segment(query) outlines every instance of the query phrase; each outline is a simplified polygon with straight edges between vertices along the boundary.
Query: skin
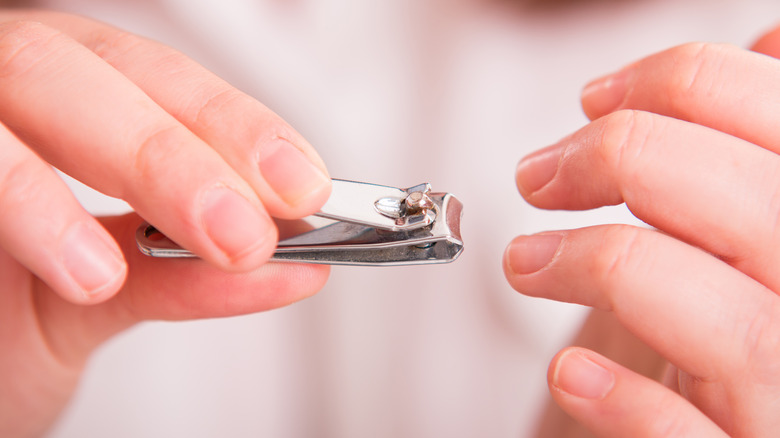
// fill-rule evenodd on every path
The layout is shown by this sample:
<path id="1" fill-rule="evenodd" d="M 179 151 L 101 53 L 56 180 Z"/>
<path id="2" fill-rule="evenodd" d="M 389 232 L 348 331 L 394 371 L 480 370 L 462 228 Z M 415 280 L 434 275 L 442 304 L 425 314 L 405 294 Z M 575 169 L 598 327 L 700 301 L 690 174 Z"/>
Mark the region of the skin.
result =
<path id="1" fill-rule="evenodd" d="M 326 170 L 310 145 L 268 109 L 169 48 L 82 18 L 50 13 L 21 11 L 0 13 L 0 207 L 0 218 L 0 346 L 0 436 L 35 436 L 44 433 L 70 397 L 91 351 L 112 335 L 148 318 L 176 320 L 233 315 L 281 307 L 317 292 L 328 276 L 326 267 L 267 264 L 279 233 L 270 217 L 297 218 L 317 210 L 330 192 Z M 612 225 L 518 237 L 507 250 L 504 267 L 511 285 L 527 294 L 589 305 L 611 313 L 592 316 L 578 343 L 607 353 L 624 352 L 623 366 L 584 346 L 565 349 L 550 363 L 550 392 L 561 409 L 598 436 L 767 436 L 777 431 L 780 375 L 775 364 L 780 337 L 778 292 L 780 277 L 775 272 L 777 154 L 780 144 L 773 130 L 779 66 L 775 60 L 725 45 L 687 45 L 652 56 L 587 86 L 582 105 L 593 122 L 560 143 L 521 161 L 516 180 L 526 200 L 542 208 L 584 209 L 625 202 L 636 215 L 660 231 Z M 138 213 L 204 260 L 155 260 L 140 255 L 132 242 L 138 214 L 96 219 L 83 210 L 49 167 L 53 165 L 105 193 L 127 200 Z M 777 31 L 758 41 L 756 49 L 775 56 L 780 52 Z M 669 377 L 659 384 L 657 373 L 668 365 Z"/>
<path id="2" fill-rule="evenodd" d="M 177 320 L 235 315 L 277 308 L 310 296 L 323 286 L 329 271 L 323 266 L 266 263 L 274 250 L 279 232 L 272 218 L 297 219 L 317 211 L 330 194 L 330 178 L 315 150 L 292 128 L 270 110 L 170 48 L 87 19 L 55 13 L 28 11 L 1 11 L 0 16 L 0 206 L 0 343 L 0 436 L 39 436 L 50 426 L 72 394 L 89 354 L 107 338 L 141 321 L 151 319 Z M 106 194 L 126 200 L 138 212 L 118 217 L 94 218 L 79 205 L 52 166 Z M 134 243 L 134 230 L 142 222 L 140 215 L 202 259 L 198 260 L 158 260 L 141 255 Z"/>
<path id="3" fill-rule="evenodd" d="M 529 155 L 519 163 L 516 178 L 521 195 L 530 203 L 541 208 L 578 210 L 625 203 L 634 214 L 654 228 L 610 225 L 521 236 L 510 244 L 503 259 L 506 276 L 516 290 L 529 295 L 586 305 L 600 310 L 584 327 L 586 342 L 559 352 L 549 365 L 548 382 L 553 401 L 579 425 L 555 422 L 562 417 L 551 410 L 538 436 L 663 437 L 750 437 L 775 436 L 780 425 L 780 369 L 777 365 L 780 342 L 780 274 L 775 265 L 778 258 L 778 185 L 780 141 L 775 129 L 780 76 L 780 29 L 763 36 L 752 48 L 761 54 L 726 45 L 688 44 L 655 54 L 589 84 L 583 92 L 582 105 L 592 122 L 554 145 Z M 610 314 L 606 323 L 593 323 L 606 313 Z M 620 359 L 615 352 L 636 351 Z"/>

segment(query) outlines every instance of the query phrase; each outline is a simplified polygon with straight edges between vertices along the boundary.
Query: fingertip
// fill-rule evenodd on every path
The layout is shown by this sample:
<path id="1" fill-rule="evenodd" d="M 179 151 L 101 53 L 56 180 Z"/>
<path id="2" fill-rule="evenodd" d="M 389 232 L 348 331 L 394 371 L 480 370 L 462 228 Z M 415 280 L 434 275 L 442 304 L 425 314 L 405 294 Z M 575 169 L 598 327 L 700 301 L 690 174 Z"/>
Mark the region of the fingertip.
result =
<path id="1" fill-rule="evenodd" d="M 128 271 L 126 263 L 116 274 L 116 276 L 112 278 L 101 286 L 91 291 L 87 296 L 87 301 L 83 304 L 98 304 L 106 301 L 114 297 L 123 287 L 127 279 Z"/>
<path id="2" fill-rule="evenodd" d="M 547 185 L 554 177 L 557 171 L 564 149 L 563 143 L 559 143 L 547 147 L 532 153 L 525 157 L 518 163 L 515 174 L 515 180 L 519 191 L 526 199 Z"/>
<path id="3" fill-rule="evenodd" d="M 597 436 L 663 437 L 674 436 L 725 436 L 724 432 L 692 404 L 652 379 L 642 376 L 591 350 L 578 347 L 568 347 L 557 354 L 548 368 L 548 383 L 552 397 L 563 410 Z"/>
<path id="4" fill-rule="evenodd" d="M 558 250 L 563 238 L 562 234 L 555 232 L 525 236 L 517 236 L 508 246 L 504 255 L 504 265 L 507 276 L 511 278 L 526 275 L 532 274 L 541 270 L 550 264 Z"/>
<path id="5" fill-rule="evenodd" d="M 601 356 L 589 350 L 577 347 L 569 347 L 558 353 L 551 362 L 548 372 L 548 382 L 552 389 L 580 399 L 591 400 L 604 400 L 616 385 L 616 375 L 611 369 L 612 362 Z"/>
<path id="6" fill-rule="evenodd" d="M 262 145 L 259 152 L 258 164 L 261 175 L 276 196 L 282 201 L 280 205 L 276 202 L 267 202 L 274 216 L 286 219 L 293 219 L 302 217 L 316 212 L 327 200 L 331 190 L 331 182 L 328 172 L 320 158 L 308 144 L 299 145 L 283 137 L 278 137 Z M 297 143 L 306 143 L 301 140 Z"/>
<path id="7" fill-rule="evenodd" d="M 242 273 L 230 272 L 199 260 L 154 260 L 140 255 L 134 262 L 134 275 L 125 292 L 123 305 L 131 307 L 130 313 L 144 319 L 176 320 L 235 316 L 281 308 L 309 298 L 321 290 L 327 281 L 330 268 L 325 265 L 269 262 L 257 269 Z"/>
<path id="8" fill-rule="evenodd" d="M 326 284 L 330 274 L 331 268 L 329 265 L 317 264 L 298 264 L 296 267 L 296 279 L 290 283 L 300 285 L 300 286 L 290 288 L 294 294 L 291 298 L 288 304 L 291 304 L 313 296 L 323 289 Z"/>
<path id="9" fill-rule="evenodd" d="M 628 80 L 633 70 L 629 67 L 616 73 L 607 75 L 594 80 L 585 86 L 581 94 L 581 102 L 583 110 L 590 120 L 594 120 L 612 112 L 619 108 L 625 99 L 628 88 Z"/>
<path id="10" fill-rule="evenodd" d="M 227 310 L 227 314 L 251 312 L 282 308 L 299 302 L 312 297 L 322 290 L 328 280 L 331 268 L 327 265 L 304 263 L 272 262 L 265 265 L 257 272 L 263 280 L 261 282 L 262 286 L 251 289 L 243 287 L 237 287 L 237 296 L 231 304 L 236 307 Z"/>
<path id="11" fill-rule="evenodd" d="M 200 215 L 203 229 L 218 251 L 203 256 L 224 269 L 235 271 L 246 271 L 259 267 L 270 258 L 275 248 L 278 234 L 276 227 L 268 214 L 259 206 L 252 202 L 234 189 L 220 185 L 207 190 L 202 196 Z"/>
<path id="12" fill-rule="evenodd" d="M 105 301 L 115 295 L 121 288 L 128 274 L 127 264 L 121 251 L 116 243 L 104 229 L 95 224 L 84 222 L 76 222 L 69 227 L 64 236 L 61 246 L 61 265 L 67 274 L 66 285 L 62 288 L 57 288 L 66 299 L 75 303 L 84 304 L 93 304 Z"/>

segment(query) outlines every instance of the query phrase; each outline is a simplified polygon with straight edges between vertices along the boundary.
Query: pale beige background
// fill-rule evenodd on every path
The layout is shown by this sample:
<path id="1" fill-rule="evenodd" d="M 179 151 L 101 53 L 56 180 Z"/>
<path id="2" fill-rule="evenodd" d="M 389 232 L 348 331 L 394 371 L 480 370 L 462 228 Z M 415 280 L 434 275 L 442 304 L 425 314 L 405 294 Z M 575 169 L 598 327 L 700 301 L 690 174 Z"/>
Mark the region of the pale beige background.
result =
<path id="1" fill-rule="evenodd" d="M 780 20 L 780 3 L 775 0 L 645 0 L 564 2 L 557 7 L 525 7 L 522 2 L 462 0 L 222 0 L 213 2 L 186 0 L 105 1 L 93 0 L 46 0 L 40 4 L 86 14 L 175 46 L 278 111 L 318 148 L 335 177 L 403 186 L 428 181 L 437 189 L 456 193 L 466 206 L 462 227 L 467 249 L 456 263 L 444 266 L 388 269 L 335 268 L 327 288 L 314 298 L 278 311 L 236 318 L 185 323 L 147 323 L 111 341 L 95 357 L 72 404 L 50 437 L 523 437 L 529 434 L 546 395 L 546 364 L 581 321 L 581 308 L 521 297 L 505 284 L 499 261 L 506 243 L 516 234 L 632 219 L 623 207 L 581 213 L 543 212 L 524 205 L 513 185 L 514 165 L 521 156 L 560 138 L 585 123 L 577 98 L 584 83 L 648 53 L 695 39 L 745 45 Z M 124 204 L 98 197 L 73 183 L 81 200 L 94 212 L 123 211 Z"/>

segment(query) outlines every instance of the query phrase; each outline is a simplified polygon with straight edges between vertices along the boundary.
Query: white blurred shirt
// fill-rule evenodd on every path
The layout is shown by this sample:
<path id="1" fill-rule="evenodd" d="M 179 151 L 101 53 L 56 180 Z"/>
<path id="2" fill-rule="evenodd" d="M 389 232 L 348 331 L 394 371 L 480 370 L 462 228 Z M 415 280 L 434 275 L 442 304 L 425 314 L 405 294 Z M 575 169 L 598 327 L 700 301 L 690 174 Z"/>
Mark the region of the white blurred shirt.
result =
<path id="1" fill-rule="evenodd" d="M 775 0 L 669 0 L 579 1 L 567 6 L 529 8 L 498 0 L 222 0 L 215 2 L 184 0 L 45 0 L 47 7 L 89 15 L 178 48 L 281 114 L 319 150 L 334 177 L 401 186 L 430 182 L 435 190 L 453 192 L 464 203 L 463 234 L 466 248 L 461 258 L 450 265 L 391 268 L 335 267 L 327 287 L 317 296 L 283 309 L 235 318 L 180 323 L 148 322 L 110 341 L 93 357 L 74 401 L 49 436 L 61 437 L 521 437 L 529 435 L 546 398 L 546 366 L 556 351 L 564 346 L 583 318 L 583 308 L 523 297 L 506 285 L 500 263 L 505 246 L 514 235 L 607 222 L 633 222 L 623 206 L 576 213 L 539 211 L 524 204 L 513 185 L 514 166 L 522 156 L 557 140 L 587 123 L 578 103 L 582 85 L 649 53 L 692 40 L 719 41 L 747 45 L 780 17 L 780 4 Z M 122 210 L 122 204 L 103 199 L 73 183 L 82 202 L 95 213 Z"/>

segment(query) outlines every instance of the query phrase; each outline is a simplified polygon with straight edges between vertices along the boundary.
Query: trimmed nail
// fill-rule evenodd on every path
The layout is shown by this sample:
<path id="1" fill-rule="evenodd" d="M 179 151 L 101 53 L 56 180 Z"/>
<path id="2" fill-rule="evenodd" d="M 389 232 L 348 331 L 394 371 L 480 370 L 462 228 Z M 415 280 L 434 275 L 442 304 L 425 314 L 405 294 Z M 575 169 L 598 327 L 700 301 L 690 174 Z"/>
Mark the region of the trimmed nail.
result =
<path id="1" fill-rule="evenodd" d="M 259 162 L 260 171 L 266 181 L 287 205 L 295 206 L 329 187 L 330 180 L 326 173 L 306 156 L 301 150 L 285 139 L 278 138 L 262 146 L 260 153 Z"/>
<path id="2" fill-rule="evenodd" d="M 552 384 L 561 390 L 576 397 L 593 400 L 604 399 L 614 386 L 615 382 L 615 376 L 612 372 L 589 357 L 585 351 L 575 348 L 571 348 L 562 353 L 558 360 L 553 373 Z"/>
<path id="3" fill-rule="evenodd" d="M 548 265 L 552 260 L 562 240 L 563 235 L 554 233 L 517 237 L 513 240 L 508 247 L 506 252 L 507 264 L 512 273 L 520 275 L 530 274 L 538 271 Z"/>
<path id="4" fill-rule="evenodd" d="M 515 178 L 517 186 L 522 195 L 527 196 L 537 191 L 549 183 L 556 174 L 563 149 L 562 144 L 556 144 L 535 152 L 523 158 L 517 165 Z"/>
<path id="5" fill-rule="evenodd" d="M 629 78 L 632 73 L 633 69 L 628 67 L 618 72 L 602 77 L 595 80 L 586 85 L 581 94 L 581 100 L 583 109 L 587 116 L 592 120 L 605 115 L 619 108 L 624 101 L 627 91 Z"/>
<path id="6" fill-rule="evenodd" d="M 274 226 L 269 216 L 260 210 L 237 192 L 227 187 L 218 187 L 210 189 L 204 196 L 201 214 L 206 233 L 219 248 L 232 260 L 236 260 L 252 253 L 265 246 L 272 235 L 270 231 Z"/>
<path id="7" fill-rule="evenodd" d="M 119 278 L 124 276 L 126 270 L 123 256 L 116 246 L 101 232 L 95 229 L 89 224 L 80 222 L 71 226 L 64 237 L 62 251 L 62 262 L 71 277 L 82 290 L 83 298 L 89 298 L 99 294 L 107 287 L 115 283 Z"/>

